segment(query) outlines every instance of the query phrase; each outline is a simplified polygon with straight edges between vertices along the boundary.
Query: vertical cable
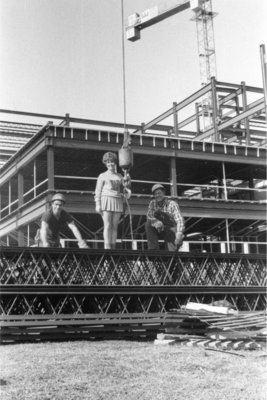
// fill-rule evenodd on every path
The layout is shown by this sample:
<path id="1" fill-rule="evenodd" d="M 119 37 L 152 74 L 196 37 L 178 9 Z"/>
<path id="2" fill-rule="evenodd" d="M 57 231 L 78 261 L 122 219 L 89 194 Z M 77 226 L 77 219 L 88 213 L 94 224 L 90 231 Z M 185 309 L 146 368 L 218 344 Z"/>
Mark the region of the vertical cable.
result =
<path id="1" fill-rule="evenodd" d="M 122 45 L 122 49 L 123 69 L 123 99 L 124 129 L 124 142 L 123 147 L 128 145 L 128 135 L 129 137 L 128 131 L 126 125 L 126 120 L 127 116 L 126 109 L 126 82 L 125 75 L 126 77 L 125 68 L 125 49 L 124 28 L 124 7 L 123 0 L 121 0 L 121 25 Z M 132 216 L 130 206 L 127 197 L 126 198 L 125 196 L 127 208 L 128 206 L 129 216 L 130 229 L 132 244 L 133 242 L 133 235 L 132 220 Z M 126 177 L 127 170 L 125 169 L 124 171 Z"/>
<path id="2" fill-rule="evenodd" d="M 124 9 L 123 0 L 121 0 L 121 19 L 122 27 L 121 31 L 122 37 L 122 49 L 123 69 L 123 111 L 124 117 L 123 115 L 124 121 L 124 140 L 127 140 L 126 118 L 126 88 L 125 69 L 125 50 L 124 31 Z"/>

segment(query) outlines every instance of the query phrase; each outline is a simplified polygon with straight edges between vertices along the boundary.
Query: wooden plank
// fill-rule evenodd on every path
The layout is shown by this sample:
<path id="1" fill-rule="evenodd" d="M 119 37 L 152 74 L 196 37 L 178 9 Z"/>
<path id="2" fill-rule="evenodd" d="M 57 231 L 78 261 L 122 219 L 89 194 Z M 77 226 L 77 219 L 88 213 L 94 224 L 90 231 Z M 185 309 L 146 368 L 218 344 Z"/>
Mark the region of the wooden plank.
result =
<path id="1" fill-rule="evenodd" d="M 192 339 L 203 339 L 204 337 L 203 335 L 199 335 L 183 334 L 174 334 L 161 333 L 157 334 L 157 339 L 161 340 L 168 339 L 173 339 L 181 341 Z"/>
<path id="2" fill-rule="evenodd" d="M 177 327 L 175 328 L 165 328 L 165 333 L 176 333 L 187 334 L 200 335 L 204 335 L 206 331 L 204 330 L 206 329 L 188 329 Z"/>
<path id="3" fill-rule="evenodd" d="M 54 325 L 55 326 L 37 326 L 33 328 L 25 327 L 20 328 L 14 327 L 1 329 L 1 336 L 10 333 L 27 333 L 50 332 L 58 331 L 59 332 L 66 332 L 85 331 L 90 332 L 107 331 L 111 332 L 118 331 L 122 332 L 129 331 L 151 331 L 151 330 L 159 332 L 163 332 L 164 328 L 159 325 L 153 325 L 138 326 L 130 325 L 121 326 L 117 325 L 115 326 L 111 325 L 105 326 L 63 326 L 59 327 Z"/>
<path id="4" fill-rule="evenodd" d="M 31 320 L 54 319 L 92 319 L 113 318 L 127 319 L 132 318 L 152 318 L 156 317 L 160 318 L 164 318 L 165 314 L 163 313 L 124 313 L 126 314 L 118 313 L 102 313 L 98 314 L 57 314 L 59 315 L 52 314 L 48 314 L 14 315 L 0 315 L 0 321 L 19 320 Z"/>
<path id="5" fill-rule="evenodd" d="M 229 339 L 235 340 L 240 339 L 246 340 L 244 339 L 252 339 L 252 338 L 256 340 L 258 338 L 257 335 L 257 331 L 231 331 L 227 332 L 219 331 L 216 333 L 206 333 L 206 336 L 210 337 L 212 339 L 218 339 L 222 340 Z"/>
<path id="6" fill-rule="evenodd" d="M 84 339 L 88 340 L 101 339 L 109 340 L 109 339 L 134 338 L 144 339 L 151 338 L 155 338 L 157 331 L 148 333 L 150 334 L 145 333 L 131 332 L 124 332 L 123 334 L 114 332 L 110 333 L 101 332 L 83 333 L 73 333 L 75 334 L 69 333 L 68 334 L 62 333 L 48 334 L 26 335 L 12 335 L 1 337 L 1 343 L 20 342 L 43 341 L 47 340 L 51 341 L 56 340 L 77 340 Z"/>
<path id="7" fill-rule="evenodd" d="M 112 324 L 110 325 L 119 324 L 121 325 L 126 324 L 140 324 L 149 323 L 158 324 L 162 324 L 162 320 L 159 318 L 154 318 L 146 320 L 142 319 L 129 319 L 125 320 L 117 319 L 85 320 L 58 320 L 50 319 L 52 320 L 32 321 L 12 321 L 6 322 L 4 321 L 0 323 L 0 328 L 4 327 L 14 326 L 19 327 L 27 326 L 31 327 L 38 326 L 57 325 L 55 326 L 64 325 L 107 325 Z"/>

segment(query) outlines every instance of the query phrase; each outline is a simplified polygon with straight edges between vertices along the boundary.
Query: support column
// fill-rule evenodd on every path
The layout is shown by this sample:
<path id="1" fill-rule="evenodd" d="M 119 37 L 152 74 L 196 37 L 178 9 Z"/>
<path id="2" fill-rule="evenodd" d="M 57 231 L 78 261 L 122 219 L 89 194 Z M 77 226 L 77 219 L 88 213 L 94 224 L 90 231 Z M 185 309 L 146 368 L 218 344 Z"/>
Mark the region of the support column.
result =
<path id="1" fill-rule="evenodd" d="M 33 177 L 34 193 L 34 197 L 36 197 L 36 188 L 37 182 L 36 178 L 37 174 L 37 170 L 36 159 L 34 160 L 33 169 Z"/>
<path id="2" fill-rule="evenodd" d="M 18 174 L 18 205 L 19 211 L 17 215 L 17 225 L 19 225 L 20 212 L 22 205 L 23 207 L 24 200 L 23 202 L 24 183 L 24 177 L 21 171 L 19 171 Z M 18 244 L 18 246 L 23 247 L 26 245 L 25 241 L 24 234 L 20 226 L 17 226 Z"/>
<path id="3" fill-rule="evenodd" d="M 17 228 L 18 242 L 18 246 L 21 247 L 25 247 L 26 243 L 25 245 L 25 242 L 24 234 L 21 228 Z"/>
<path id="4" fill-rule="evenodd" d="M 178 196 L 177 187 L 177 174 L 176 165 L 176 161 L 175 157 L 172 157 L 170 161 L 170 169 L 171 187 L 171 196 L 176 197 Z"/>
<path id="5" fill-rule="evenodd" d="M 250 168 L 249 173 L 249 189 L 255 189 L 254 185 L 254 181 L 253 177 L 252 168 Z M 252 201 L 256 200 L 255 199 L 255 191 L 249 190 L 249 199 Z"/>
<path id="6" fill-rule="evenodd" d="M 70 114 L 68 113 L 65 114 L 64 125 L 66 126 L 70 126 Z"/>
<path id="7" fill-rule="evenodd" d="M 196 121 L 196 126 L 197 134 L 200 134 L 200 127 L 199 112 L 199 104 L 197 103 L 195 103 L 195 107 Z"/>
<path id="8" fill-rule="evenodd" d="M 226 242 L 227 248 L 227 253 L 230 253 L 230 243 L 229 232 L 229 228 L 228 219 L 226 219 L 226 238 L 227 244 Z"/>
<path id="9" fill-rule="evenodd" d="M 244 81 L 241 82 L 242 93 L 243 111 L 247 111 L 247 101 L 246 86 Z M 245 118 L 244 121 L 246 136 L 246 145 L 249 146 L 250 144 L 250 137 L 249 122 L 248 118 Z"/>
<path id="10" fill-rule="evenodd" d="M 48 186 L 48 191 L 52 191 L 55 190 L 55 186 L 54 175 L 55 171 L 54 170 L 54 148 L 50 146 L 47 149 L 47 168 Z"/>
<path id="11" fill-rule="evenodd" d="M 212 118 L 215 135 L 215 140 L 216 142 L 220 141 L 219 133 L 218 128 L 218 108 L 217 101 L 216 88 L 216 84 L 215 77 L 212 77 L 211 80 L 211 85 L 212 103 Z"/>
<path id="12" fill-rule="evenodd" d="M 11 180 L 9 180 L 8 185 L 8 201 L 9 211 L 9 215 L 11 212 L 11 197 L 12 199 L 11 194 Z"/>
<path id="13" fill-rule="evenodd" d="M 225 201 L 226 200 L 228 200 L 227 188 L 226 179 L 225 164 L 226 163 L 222 162 L 222 166 L 223 178 L 224 194 Z"/>
<path id="14" fill-rule="evenodd" d="M 24 177 L 20 170 L 18 173 L 18 207 L 20 208 L 23 204 L 23 200 L 24 184 Z"/>
<path id="15" fill-rule="evenodd" d="M 175 102 L 173 102 L 173 112 L 174 128 L 174 133 L 176 138 L 178 138 L 178 117 L 176 109 L 177 103 Z"/>

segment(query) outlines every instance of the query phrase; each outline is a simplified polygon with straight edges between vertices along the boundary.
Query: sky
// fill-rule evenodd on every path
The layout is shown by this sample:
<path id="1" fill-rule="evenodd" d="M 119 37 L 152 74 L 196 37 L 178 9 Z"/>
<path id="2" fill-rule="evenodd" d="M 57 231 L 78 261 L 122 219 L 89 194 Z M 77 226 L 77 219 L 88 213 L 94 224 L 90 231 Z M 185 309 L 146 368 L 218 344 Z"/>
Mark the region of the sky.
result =
<path id="1" fill-rule="evenodd" d="M 173 102 L 179 102 L 201 88 L 196 26 L 195 22 L 191 21 L 193 14 L 190 9 L 184 11 L 142 31 L 140 40 L 133 42 L 124 39 L 125 67 L 125 86 L 123 86 L 123 27 L 128 16 L 136 12 L 140 13 L 154 6 L 165 7 L 182 2 L 178 0 L 123 0 L 124 24 L 122 24 L 121 0 L 0 0 L 0 109 L 59 115 L 68 113 L 73 117 L 113 122 L 136 124 L 147 122 L 172 107 Z M 213 12 L 219 13 L 213 20 L 218 80 L 237 84 L 244 80 L 247 85 L 263 87 L 260 54 L 260 44 L 267 44 L 267 0 L 212 0 Z M 124 115 L 124 89 L 125 88 L 126 111 Z"/>

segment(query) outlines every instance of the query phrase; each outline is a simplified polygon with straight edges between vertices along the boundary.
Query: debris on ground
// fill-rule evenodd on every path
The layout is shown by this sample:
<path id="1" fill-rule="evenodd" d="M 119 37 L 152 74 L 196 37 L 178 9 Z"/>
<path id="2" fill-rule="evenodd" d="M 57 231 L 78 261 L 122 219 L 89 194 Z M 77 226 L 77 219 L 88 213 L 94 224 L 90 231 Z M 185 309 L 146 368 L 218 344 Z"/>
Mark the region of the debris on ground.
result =
<path id="1" fill-rule="evenodd" d="M 165 316 L 164 323 L 165 333 L 158 334 L 154 343 L 158 345 L 165 344 L 178 344 L 188 346 L 195 346 L 213 349 L 226 350 L 266 350 L 266 337 L 267 333 L 266 324 L 266 311 L 237 311 L 229 304 L 209 304 L 194 303 L 190 302 L 185 306 L 180 309 L 167 312 Z"/>

